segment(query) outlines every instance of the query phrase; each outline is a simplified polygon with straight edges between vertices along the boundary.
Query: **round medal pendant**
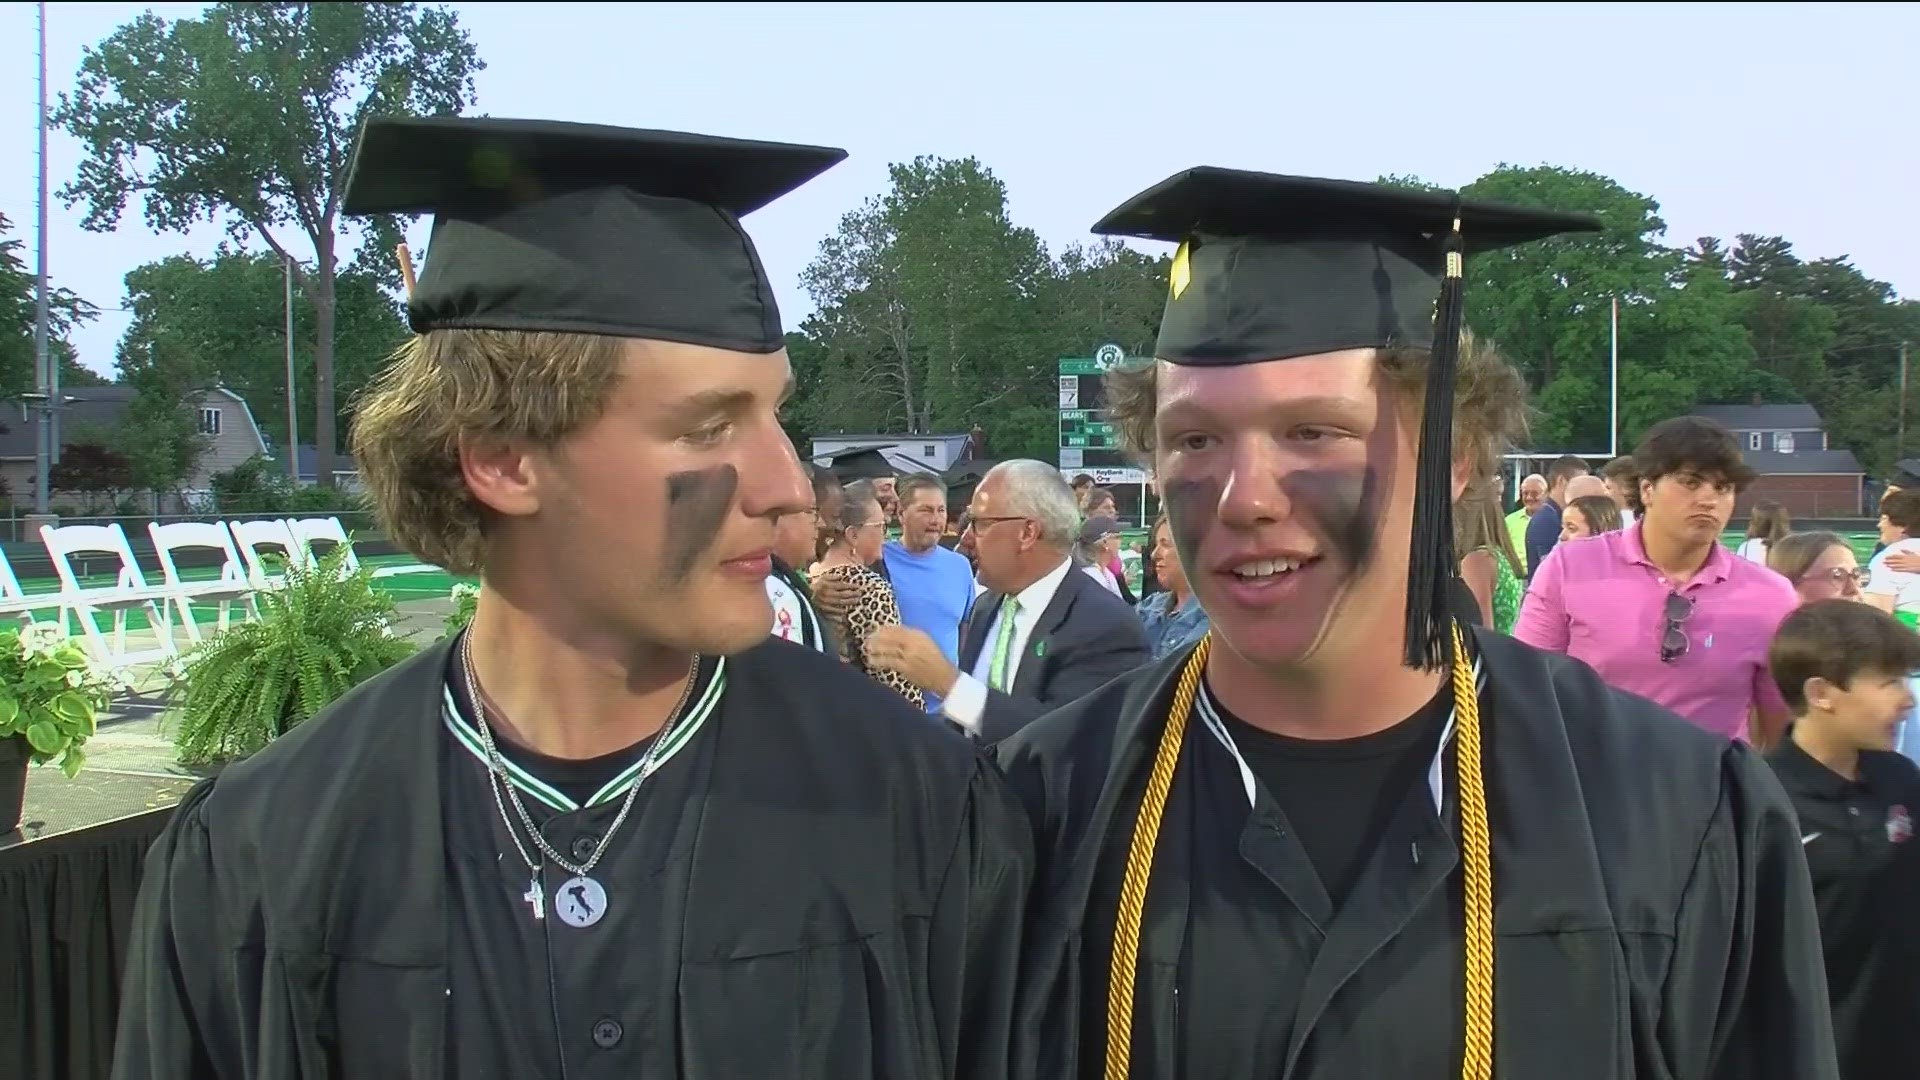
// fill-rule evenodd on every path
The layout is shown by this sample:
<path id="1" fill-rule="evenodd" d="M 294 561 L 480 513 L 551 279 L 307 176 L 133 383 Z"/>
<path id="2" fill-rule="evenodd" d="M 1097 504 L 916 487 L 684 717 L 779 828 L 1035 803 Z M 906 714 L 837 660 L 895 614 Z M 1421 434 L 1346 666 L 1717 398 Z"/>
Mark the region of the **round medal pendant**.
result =
<path id="1" fill-rule="evenodd" d="M 564 881 L 558 888 L 555 899 L 555 910 L 560 920 L 571 927 L 584 928 L 596 924 L 604 916 L 607 906 L 607 897 L 601 885 L 591 877 L 577 876 Z"/>

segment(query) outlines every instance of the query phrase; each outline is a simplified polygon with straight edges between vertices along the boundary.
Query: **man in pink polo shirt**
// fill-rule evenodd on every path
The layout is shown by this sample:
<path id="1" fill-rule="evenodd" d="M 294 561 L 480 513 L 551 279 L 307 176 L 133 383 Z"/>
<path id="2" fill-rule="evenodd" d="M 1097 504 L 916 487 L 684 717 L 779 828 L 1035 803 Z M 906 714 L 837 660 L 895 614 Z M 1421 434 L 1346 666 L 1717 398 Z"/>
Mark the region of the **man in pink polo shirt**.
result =
<path id="1" fill-rule="evenodd" d="M 1767 655 L 1774 631 L 1798 601 L 1786 579 L 1759 564 L 1735 556 L 1719 543 L 1739 492 L 1753 478 L 1731 433 L 1711 419 L 1684 416 L 1653 426 L 1632 456 L 1640 471 L 1641 519 L 1629 528 L 1557 545 L 1533 577 L 1515 628 L 1516 638 L 1536 647 L 1563 652 L 1592 666 L 1608 684 L 1653 700 L 1707 730 L 1771 746 L 1791 717 L 1768 672 Z"/>

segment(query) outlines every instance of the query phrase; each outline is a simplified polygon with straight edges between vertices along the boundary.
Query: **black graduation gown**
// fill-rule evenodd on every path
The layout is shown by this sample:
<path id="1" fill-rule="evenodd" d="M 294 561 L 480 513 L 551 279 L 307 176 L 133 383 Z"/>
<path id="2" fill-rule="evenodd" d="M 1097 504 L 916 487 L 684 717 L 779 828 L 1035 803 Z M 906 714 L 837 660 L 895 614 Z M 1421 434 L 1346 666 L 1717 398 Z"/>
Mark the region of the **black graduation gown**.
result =
<path id="1" fill-rule="evenodd" d="M 1834 1080 L 1837 1074 L 1814 905 L 1791 805 L 1757 754 L 1694 728 L 1646 701 L 1608 689 L 1587 666 L 1476 629 L 1485 687 L 1482 710 L 1496 897 L 1495 1075 L 1506 1080 Z M 1240 786 L 1219 744 L 1193 719 L 1165 813 L 1147 898 L 1136 981 L 1131 1076 L 1136 1080 L 1344 1080 L 1459 1076 L 1463 1009 L 1462 913 L 1451 739 L 1443 749 L 1440 809 L 1424 774 L 1382 835 L 1341 909 L 1331 911 L 1311 865 L 1268 795 L 1225 813 L 1218 786 Z M 1186 648 L 1032 725 L 997 748 L 1007 773 L 1035 816 L 1039 873 L 1014 1050 L 1021 1075 L 1056 1080 L 1101 1076 L 1112 930 L 1124 853 Z"/>
<path id="2" fill-rule="evenodd" d="M 991 764 L 968 742 L 834 659 L 772 639 L 729 661 L 726 696 L 673 769 L 687 768 L 667 789 L 698 812 L 668 816 L 630 836 L 674 837 L 667 852 L 628 846 L 647 861 L 658 924 L 628 941 L 622 984 L 657 987 L 644 1004 L 605 999 L 604 1008 L 630 1017 L 622 1043 L 642 1046 L 630 1075 L 658 1078 L 833 1077 L 1004 1078 L 1023 909 L 1032 869 L 1029 821 Z M 150 854 L 133 929 L 114 1072 L 117 1080 L 371 1080 L 452 1076 L 453 996 L 452 930 L 442 795 L 442 695 L 449 648 L 443 643 L 381 675 L 258 754 L 193 789 Z M 568 1039 L 606 1041 L 595 1017 L 577 1013 Z M 503 904 L 514 904 L 519 871 L 500 883 Z M 593 1001 L 593 987 L 562 987 L 565 1000 Z M 605 881 L 623 876 L 617 865 L 595 873 Z"/>

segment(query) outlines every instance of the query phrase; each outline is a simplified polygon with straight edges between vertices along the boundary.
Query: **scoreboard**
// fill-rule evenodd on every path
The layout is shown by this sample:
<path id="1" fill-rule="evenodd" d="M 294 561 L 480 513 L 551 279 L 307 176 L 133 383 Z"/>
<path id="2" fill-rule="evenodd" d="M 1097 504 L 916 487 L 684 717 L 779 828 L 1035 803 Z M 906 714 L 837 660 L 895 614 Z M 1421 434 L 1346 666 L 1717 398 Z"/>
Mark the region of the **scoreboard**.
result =
<path id="1" fill-rule="evenodd" d="M 1126 359 L 1121 346 L 1103 344 L 1092 358 L 1063 358 L 1058 361 L 1059 397 L 1059 467 L 1066 480 L 1082 474 L 1091 475 L 1097 485 L 1112 490 L 1118 507 L 1127 507 L 1122 520 L 1137 507 L 1132 523 L 1144 527 L 1150 520 L 1145 470 L 1122 449 L 1106 406 L 1105 374 Z"/>
<path id="2" fill-rule="evenodd" d="M 1058 361 L 1059 413 L 1059 464 L 1063 470 L 1080 470 L 1130 468 L 1134 464 L 1122 450 L 1106 409 L 1104 375 L 1125 357 L 1119 346 L 1102 346 L 1093 358 L 1063 358 Z"/>

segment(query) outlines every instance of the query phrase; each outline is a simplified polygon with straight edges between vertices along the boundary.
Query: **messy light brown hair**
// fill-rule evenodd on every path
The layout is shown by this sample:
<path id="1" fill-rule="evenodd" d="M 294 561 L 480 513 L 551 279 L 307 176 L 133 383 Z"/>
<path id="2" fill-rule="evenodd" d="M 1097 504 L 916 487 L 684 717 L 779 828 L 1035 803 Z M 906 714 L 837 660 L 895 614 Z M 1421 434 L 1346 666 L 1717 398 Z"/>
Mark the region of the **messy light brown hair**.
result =
<path id="1" fill-rule="evenodd" d="M 418 336 L 402 347 L 361 398 L 352 429 L 351 448 L 375 508 L 390 538 L 416 557 L 456 574 L 479 573 L 484 562 L 489 514 L 466 488 L 459 457 L 462 441 L 553 446 L 602 414 L 621 376 L 624 341 L 608 336 L 446 328 Z"/>
<path id="2" fill-rule="evenodd" d="M 1526 438 L 1528 427 L 1528 392 L 1523 376 L 1489 344 L 1463 332 L 1457 369 L 1453 434 L 1455 461 L 1465 460 L 1474 479 L 1497 476 L 1502 454 Z M 1155 447 L 1155 413 L 1157 405 L 1157 361 L 1112 368 L 1105 378 L 1106 406 L 1124 449 L 1150 463 Z M 1400 404 L 1417 410 L 1424 394 L 1430 351 L 1423 348 L 1390 348 L 1377 351 L 1377 368 Z"/>
<path id="3" fill-rule="evenodd" d="M 1516 577 L 1525 578 L 1525 563 L 1513 544 L 1506 520 L 1498 480 L 1489 477 L 1476 479 L 1469 483 L 1455 507 L 1454 517 L 1455 551 L 1461 558 L 1484 549 L 1505 560 Z"/>

